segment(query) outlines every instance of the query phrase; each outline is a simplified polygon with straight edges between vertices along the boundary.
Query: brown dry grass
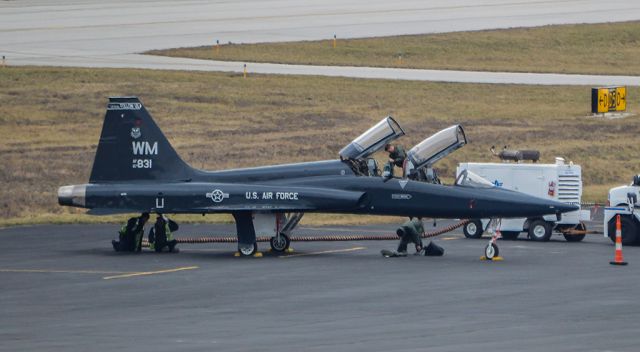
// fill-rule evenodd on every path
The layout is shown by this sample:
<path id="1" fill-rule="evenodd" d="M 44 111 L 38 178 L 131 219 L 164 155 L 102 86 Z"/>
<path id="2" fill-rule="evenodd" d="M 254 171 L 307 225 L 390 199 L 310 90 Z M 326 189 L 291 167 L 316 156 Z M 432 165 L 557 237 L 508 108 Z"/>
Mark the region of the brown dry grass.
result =
<path id="1" fill-rule="evenodd" d="M 217 52 L 212 46 L 150 51 L 149 54 L 214 60 L 308 64 L 443 69 L 530 72 L 580 73 L 595 74 L 640 75 L 640 21 L 630 22 L 599 24 L 560 25 L 537 27 L 421 35 L 413 35 L 357 39 L 339 39 L 337 47 L 332 49 L 332 40 L 256 44 L 222 45 Z"/>
<path id="2" fill-rule="evenodd" d="M 490 160 L 488 149 L 492 144 L 541 149 L 545 162 L 551 162 L 557 154 L 583 165 L 587 200 L 604 201 L 609 186 L 626 183 L 637 169 L 637 137 L 640 132 L 636 117 L 610 121 L 588 117 L 590 94 L 589 87 L 555 87 L 435 83 L 338 78 L 252 75 L 247 79 L 235 74 L 114 69 L 26 68 L 11 67 L 0 70 L 0 182 L 0 225 L 36 222 L 112 221 L 123 217 L 105 218 L 83 216 L 81 210 L 58 207 L 55 190 L 61 185 L 87 182 L 104 114 L 107 96 L 116 95 L 138 95 L 184 159 L 196 167 L 218 169 L 335 158 L 340 148 L 382 117 L 391 114 L 401 122 L 408 134 L 401 142 L 409 147 L 432 133 L 453 123 L 463 123 L 472 143 L 436 165 L 444 175 L 453 175 L 457 162 Z M 375 222 L 381 218 L 312 216 L 304 219 L 306 223 Z M 638 97 L 640 88 L 630 87 L 629 97 Z M 208 217 L 204 220 L 229 221 L 228 217 Z M 638 110 L 630 103 L 631 112 Z"/>

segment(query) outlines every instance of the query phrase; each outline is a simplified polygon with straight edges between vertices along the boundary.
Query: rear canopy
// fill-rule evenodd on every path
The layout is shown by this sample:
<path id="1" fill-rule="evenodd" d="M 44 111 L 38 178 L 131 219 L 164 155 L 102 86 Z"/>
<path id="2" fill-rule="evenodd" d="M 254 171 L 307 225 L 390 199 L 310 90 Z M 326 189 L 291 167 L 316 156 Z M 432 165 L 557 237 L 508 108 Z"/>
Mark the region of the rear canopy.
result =
<path id="1" fill-rule="evenodd" d="M 424 167 L 428 167 L 449 154 L 467 144 L 467 140 L 462 126 L 458 125 L 454 125 L 440 131 L 424 140 L 409 150 L 407 156 L 413 165 L 414 171 Z"/>

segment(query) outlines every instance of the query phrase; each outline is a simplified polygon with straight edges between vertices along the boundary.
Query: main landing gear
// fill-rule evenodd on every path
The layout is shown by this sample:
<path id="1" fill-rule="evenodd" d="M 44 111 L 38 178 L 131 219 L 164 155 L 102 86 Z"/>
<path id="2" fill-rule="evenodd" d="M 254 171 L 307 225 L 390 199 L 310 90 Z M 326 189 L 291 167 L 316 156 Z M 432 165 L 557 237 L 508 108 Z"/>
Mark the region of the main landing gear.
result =
<path id="1" fill-rule="evenodd" d="M 282 233 L 278 234 L 278 235 L 271 237 L 270 242 L 271 249 L 275 252 L 282 253 L 288 250 L 291 242 L 289 236 L 286 235 Z"/>
<path id="2" fill-rule="evenodd" d="M 257 254 L 258 250 L 257 243 L 254 242 L 253 244 L 239 244 L 238 247 L 238 252 L 240 256 L 253 256 Z"/>
<path id="3" fill-rule="evenodd" d="M 297 213 L 291 213 L 286 215 L 284 224 L 278 234 L 270 238 L 270 242 L 271 250 L 277 253 L 283 253 L 289 251 L 291 242 L 289 234 L 290 235 L 292 231 L 298 224 L 304 215 L 301 211 Z"/>
<path id="4" fill-rule="evenodd" d="M 233 214 L 236 224 L 238 240 L 238 250 L 235 255 L 239 257 L 247 257 L 251 256 L 258 257 L 262 256 L 257 247 L 256 229 L 254 226 L 254 220 L 252 212 L 237 212 Z M 276 223 L 276 235 L 270 238 L 270 242 L 271 250 L 276 253 L 282 253 L 290 251 L 290 233 L 297 225 L 305 213 L 292 213 L 285 216 L 282 214 L 279 215 L 284 217 L 284 224 L 280 229 L 278 217 L 274 216 Z M 260 233 L 264 233 L 263 229 Z"/>

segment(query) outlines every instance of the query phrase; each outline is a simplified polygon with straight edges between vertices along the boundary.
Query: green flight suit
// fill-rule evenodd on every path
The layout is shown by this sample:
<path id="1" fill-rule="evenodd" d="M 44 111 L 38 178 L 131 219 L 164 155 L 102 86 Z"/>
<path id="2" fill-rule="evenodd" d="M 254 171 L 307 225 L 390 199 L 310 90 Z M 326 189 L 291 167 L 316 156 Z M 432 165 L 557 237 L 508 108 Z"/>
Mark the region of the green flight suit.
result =
<path id="1" fill-rule="evenodd" d="M 417 218 L 414 218 L 404 223 L 397 231 L 397 235 L 401 237 L 400 243 L 398 247 L 397 252 L 402 253 L 406 253 L 408 244 L 413 243 L 417 246 L 422 247 L 422 241 L 421 237 L 424 232 L 424 226 L 421 220 Z"/>
<path id="2" fill-rule="evenodd" d="M 402 168 L 407 155 L 404 149 L 401 145 L 395 145 L 394 150 L 393 152 L 389 153 L 389 158 L 392 159 L 395 166 Z"/>

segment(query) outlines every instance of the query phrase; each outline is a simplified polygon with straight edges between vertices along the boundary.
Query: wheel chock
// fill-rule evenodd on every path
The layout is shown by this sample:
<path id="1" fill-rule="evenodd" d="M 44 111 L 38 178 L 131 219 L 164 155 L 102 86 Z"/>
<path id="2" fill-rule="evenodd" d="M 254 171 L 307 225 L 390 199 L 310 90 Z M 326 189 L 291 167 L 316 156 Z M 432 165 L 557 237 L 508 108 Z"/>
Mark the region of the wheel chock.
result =
<path id="1" fill-rule="evenodd" d="M 259 252 L 257 252 L 252 256 L 255 258 L 259 258 L 263 257 L 263 253 Z"/>
<path id="2" fill-rule="evenodd" d="M 292 253 L 294 252 L 293 248 L 289 247 L 291 248 L 288 248 L 284 251 L 287 253 Z"/>
<path id="3" fill-rule="evenodd" d="M 491 259 L 490 259 L 485 256 L 481 256 L 480 259 L 480 260 L 493 261 L 503 261 L 504 259 L 503 257 L 499 256 L 494 257 Z"/>
<path id="4" fill-rule="evenodd" d="M 242 255 L 240 253 L 236 251 L 233 256 L 235 257 L 239 257 Z"/>

